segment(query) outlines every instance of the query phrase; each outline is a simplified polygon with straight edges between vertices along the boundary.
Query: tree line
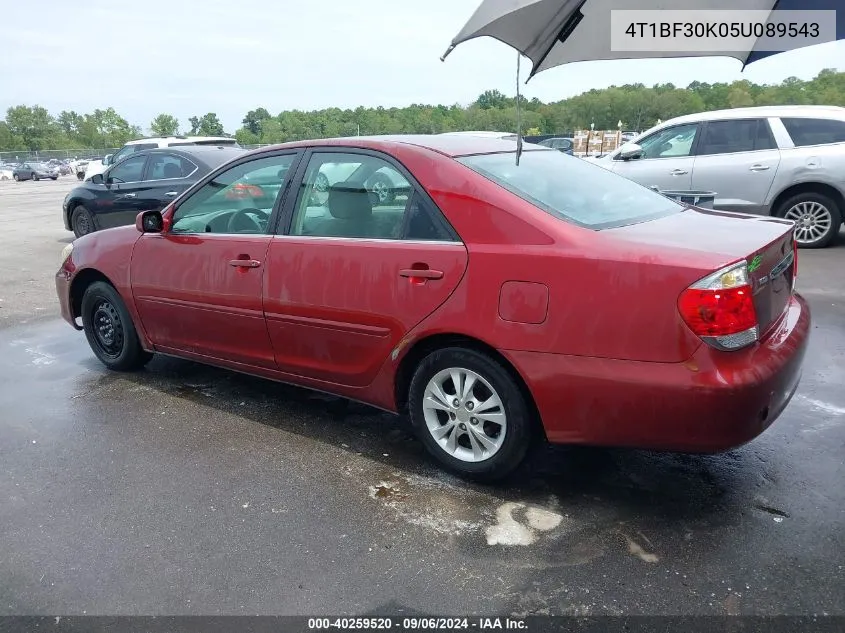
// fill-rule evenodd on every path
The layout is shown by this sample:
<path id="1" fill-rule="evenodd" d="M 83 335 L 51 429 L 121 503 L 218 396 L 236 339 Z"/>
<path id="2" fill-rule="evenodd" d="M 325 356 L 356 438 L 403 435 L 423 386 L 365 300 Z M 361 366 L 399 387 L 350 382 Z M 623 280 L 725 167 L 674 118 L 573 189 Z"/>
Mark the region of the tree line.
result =
<path id="1" fill-rule="evenodd" d="M 487 90 L 469 105 L 432 105 L 414 104 L 403 108 L 363 107 L 352 109 L 329 108 L 311 111 L 289 110 L 273 115 L 263 106 L 247 112 L 239 129 L 227 134 L 215 112 L 190 117 L 184 127 L 172 114 L 162 113 L 155 117 L 146 130 L 132 125 L 111 107 L 85 114 L 65 110 L 54 116 L 39 105 L 10 106 L 0 124 L 0 151 L 59 149 L 91 149 L 119 147 L 129 140 L 146 135 L 162 136 L 182 133 L 191 135 L 234 136 L 243 145 L 340 136 L 410 133 L 436 133 L 467 130 L 515 131 L 517 100 L 496 90 Z M 746 80 L 729 83 L 707 83 L 694 81 L 684 88 L 669 83 L 650 86 L 632 84 L 592 90 L 560 101 L 548 103 L 521 97 L 523 129 L 526 135 L 561 134 L 577 129 L 615 129 L 621 120 L 623 130 L 639 131 L 673 117 L 701 111 L 759 105 L 812 104 L 845 106 L 845 73 L 828 68 L 807 82 L 791 76 L 778 84 L 756 84 Z"/>

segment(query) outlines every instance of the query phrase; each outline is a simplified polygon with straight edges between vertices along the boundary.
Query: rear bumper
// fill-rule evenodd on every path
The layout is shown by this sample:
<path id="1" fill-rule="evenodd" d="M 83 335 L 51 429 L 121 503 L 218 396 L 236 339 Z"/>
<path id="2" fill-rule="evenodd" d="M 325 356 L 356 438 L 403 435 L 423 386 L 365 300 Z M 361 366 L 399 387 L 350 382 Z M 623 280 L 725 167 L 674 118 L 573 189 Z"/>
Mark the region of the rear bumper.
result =
<path id="1" fill-rule="evenodd" d="M 739 352 L 719 352 L 703 344 L 687 362 L 672 364 L 639 362 L 523 352 L 504 352 L 526 380 L 533 394 L 549 440 L 553 442 L 630 447 L 688 452 L 719 452 L 739 446 L 757 437 L 773 423 L 786 407 L 798 387 L 810 329 L 810 311 L 804 299 L 795 294 L 778 324 L 760 343 Z"/>

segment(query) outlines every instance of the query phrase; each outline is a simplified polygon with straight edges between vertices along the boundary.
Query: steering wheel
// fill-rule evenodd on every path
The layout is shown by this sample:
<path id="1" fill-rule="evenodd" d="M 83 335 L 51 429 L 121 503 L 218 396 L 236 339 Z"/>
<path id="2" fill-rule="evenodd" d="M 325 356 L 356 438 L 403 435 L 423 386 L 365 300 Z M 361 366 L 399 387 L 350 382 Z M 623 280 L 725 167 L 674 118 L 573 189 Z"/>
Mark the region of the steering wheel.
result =
<path id="1" fill-rule="evenodd" d="M 255 208 L 243 208 L 234 212 L 230 217 L 228 221 L 227 228 L 227 233 L 251 233 L 255 232 L 260 233 L 264 233 L 264 228 L 256 218 L 252 214 L 258 215 L 264 220 L 269 219 L 269 214 L 265 211 Z"/>

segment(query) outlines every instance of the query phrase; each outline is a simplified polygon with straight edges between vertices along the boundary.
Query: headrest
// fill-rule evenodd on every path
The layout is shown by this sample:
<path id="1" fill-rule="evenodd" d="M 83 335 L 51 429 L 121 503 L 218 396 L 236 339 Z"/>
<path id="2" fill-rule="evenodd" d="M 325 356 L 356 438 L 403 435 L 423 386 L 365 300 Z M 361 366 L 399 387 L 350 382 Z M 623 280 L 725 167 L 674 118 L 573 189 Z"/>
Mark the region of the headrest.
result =
<path id="1" fill-rule="evenodd" d="M 373 207 L 370 194 L 362 185 L 352 184 L 340 184 L 329 187 L 328 206 L 330 214 L 337 219 L 352 220 L 365 219 L 372 216 Z"/>
<path id="2" fill-rule="evenodd" d="M 163 173 L 165 178 L 179 178 L 182 176 L 182 172 L 181 168 L 177 165 L 173 163 L 167 163 L 164 167 Z"/>

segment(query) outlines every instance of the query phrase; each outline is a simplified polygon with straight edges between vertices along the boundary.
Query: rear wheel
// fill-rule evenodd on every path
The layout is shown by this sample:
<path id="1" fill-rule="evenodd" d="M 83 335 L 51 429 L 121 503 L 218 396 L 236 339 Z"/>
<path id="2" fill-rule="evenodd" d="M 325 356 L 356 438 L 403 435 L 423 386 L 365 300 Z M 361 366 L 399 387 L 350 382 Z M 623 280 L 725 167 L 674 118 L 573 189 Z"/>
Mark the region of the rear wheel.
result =
<path id="1" fill-rule="evenodd" d="M 73 210 L 71 217 L 71 227 L 74 233 L 77 238 L 92 232 L 95 230 L 94 223 L 89 211 L 84 206 L 80 205 Z"/>
<path id="2" fill-rule="evenodd" d="M 842 217 L 836 203 L 830 198 L 822 194 L 811 192 L 796 194 L 783 202 L 776 211 L 775 215 L 795 222 L 795 237 L 799 247 L 804 248 L 823 248 L 829 246 L 837 235 L 842 221 Z"/>
<path id="3" fill-rule="evenodd" d="M 13 179 L 17 182 L 21 181 L 20 180 L 20 178 L 18 174 L 16 173 L 13 174 Z"/>
<path id="4" fill-rule="evenodd" d="M 152 354 L 142 348 L 135 328 L 124 302 L 115 288 L 106 282 L 99 281 L 91 284 L 86 290 L 82 298 L 81 311 L 84 332 L 92 350 L 99 360 L 110 369 L 118 371 L 129 371 L 139 369 L 152 359 Z"/>
<path id="5" fill-rule="evenodd" d="M 38 175 L 33 172 L 31 175 L 31 179 L 35 181 L 38 181 L 39 179 Z"/>
<path id="6" fill-rule="evenodd" d="M 504 478 L 520 465 L 530 444 L 532 427 L 531 410 L 514 378 L 499 362 L 482 353 L 456 346 L 435 351 L 423 359 L 412 378 L 408 401 L 411 421 L 418 436 L 432 456 L 449 469 L 463 476 L 478 480 L 491 481 Z"/>

